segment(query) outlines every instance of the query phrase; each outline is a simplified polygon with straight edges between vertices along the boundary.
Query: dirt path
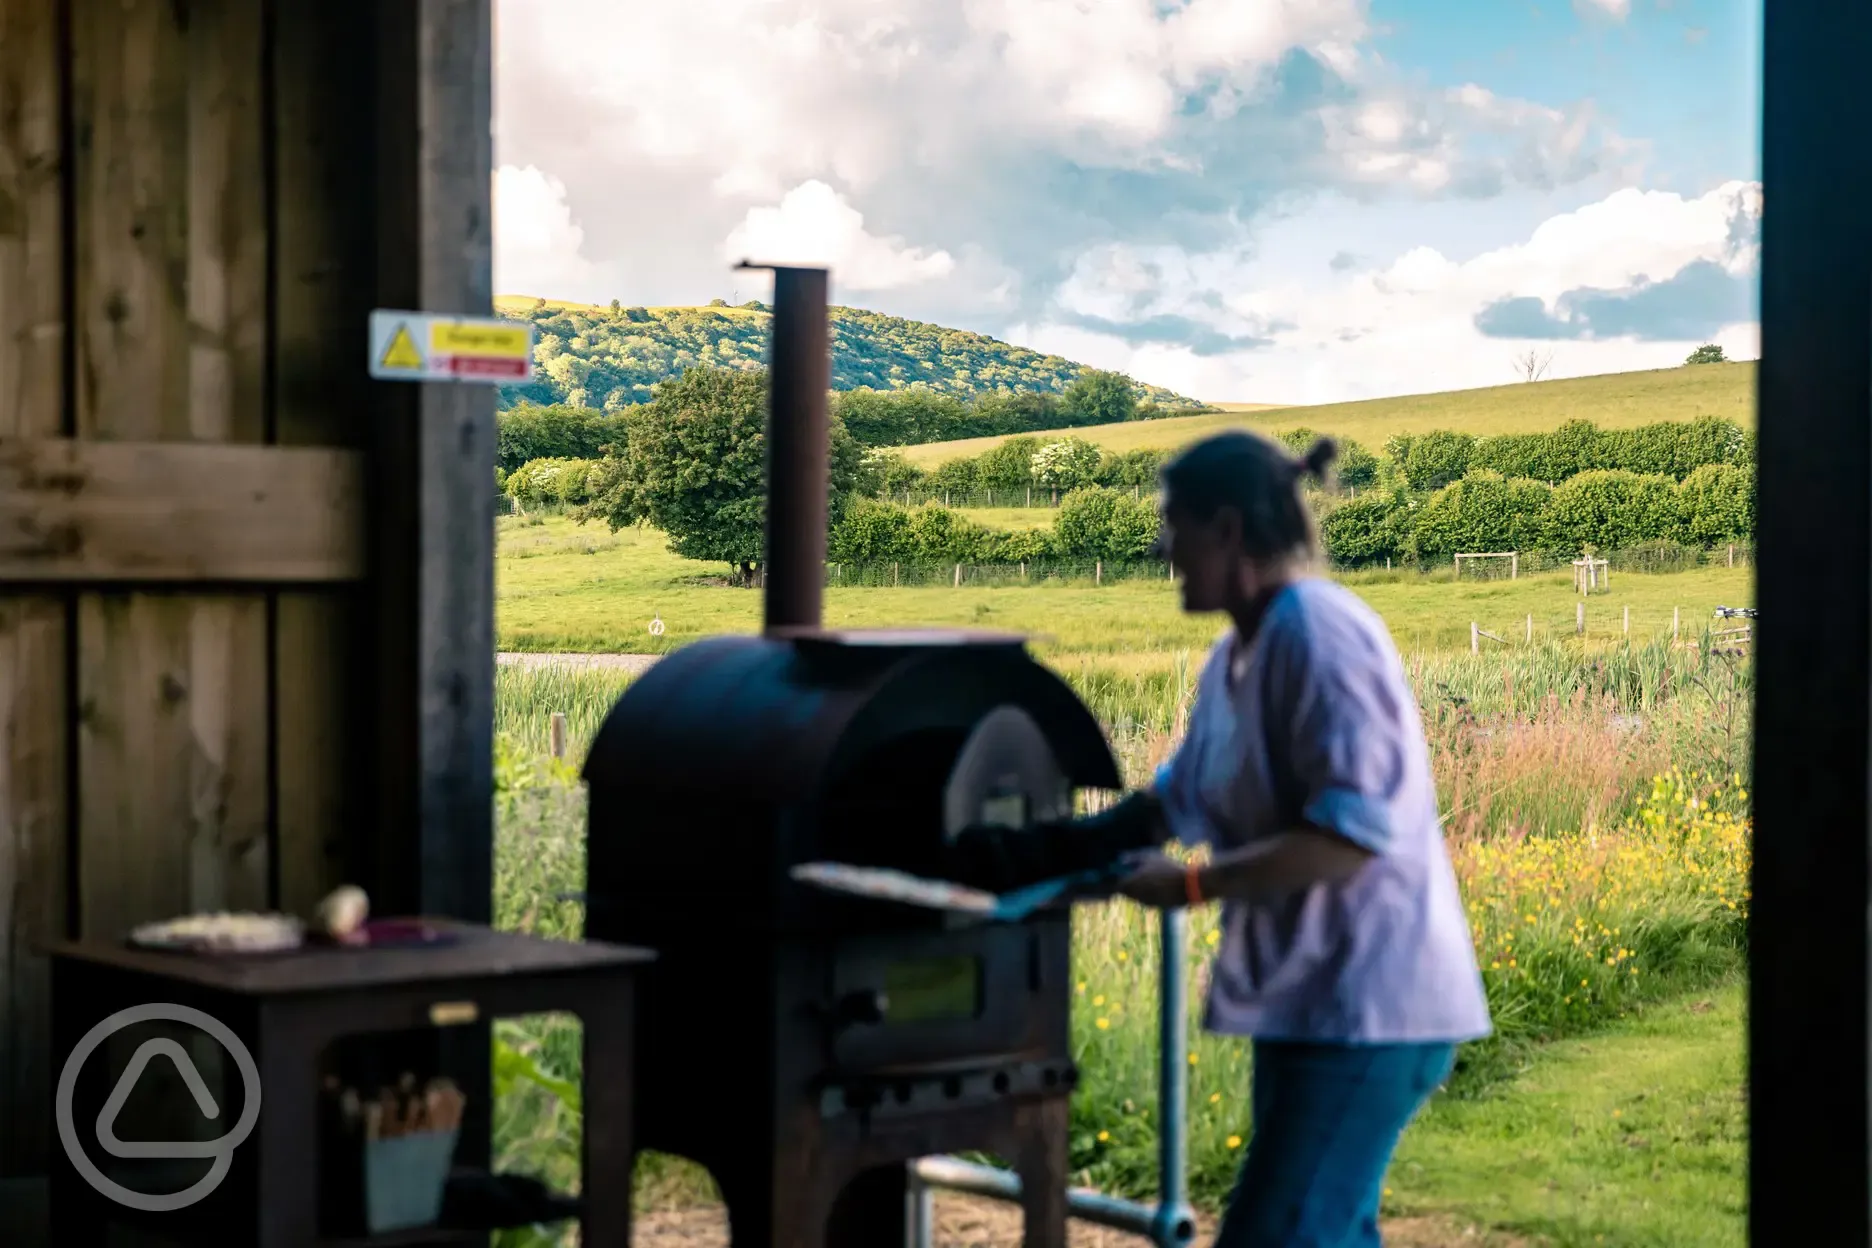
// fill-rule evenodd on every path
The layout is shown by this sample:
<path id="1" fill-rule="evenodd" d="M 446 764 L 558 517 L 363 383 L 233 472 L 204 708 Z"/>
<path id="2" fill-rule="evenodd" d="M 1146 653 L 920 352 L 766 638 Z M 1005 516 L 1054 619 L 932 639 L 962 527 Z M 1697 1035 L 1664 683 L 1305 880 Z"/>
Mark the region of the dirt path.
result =
<path id="1" fill-rule="evenodd" d="M 639 674 L 654 664 L 662 656 L 642 654 L 511 652 L 497 652 L 496 658 L 499 665 L 538 669 L 556 666 L 618 670 Z"/>
<path id="2" fill-rule="evenodd" d="M 958 1194 L 937 1193 L 933 1248 L 1021 1248 L 1021 1219 L 1018 1209 L 1002 1203 Z M 639 1216 L 633 1239 L 634 1248 L 728 1248 L 726 1215 L 719 1206 L 647 1212 Z M 1467 1227 L 1440 1218 L 1409 1218 L 1388 1220 L 1382 1229 L 1385 1248 L 1535 1248 L 1531 1241 Z M 1070 1230 L 1070 1248 L 1149 1248 L 1149 1240 L 1085 1223 L 1072 1223 Z M 1192 1248 L 1209 1248 L 1215 1229 L 1211 1220 L 1202 1217 Z"/>

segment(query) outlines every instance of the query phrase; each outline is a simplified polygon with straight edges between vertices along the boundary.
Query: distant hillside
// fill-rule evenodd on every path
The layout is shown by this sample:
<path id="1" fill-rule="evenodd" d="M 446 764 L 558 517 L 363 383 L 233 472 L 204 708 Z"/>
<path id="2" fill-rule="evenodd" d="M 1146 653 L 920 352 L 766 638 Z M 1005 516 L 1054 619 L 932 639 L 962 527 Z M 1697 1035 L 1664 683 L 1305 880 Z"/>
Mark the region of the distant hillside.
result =
<path id="1" fill-rule="evenodd" d="M 541 377 L 529 386 L 503 388 L 503 407 L 526 401 L 605 409 L 649 400 L 653 385 L 696 365 L 757 369 L 765 365 L 770 333 L 771 312 L 758 302 L 731 308 L 724 303 L 698 308 L 599 307 L 550 302 L 522 296 L 501 296 L 494 301 L 500 314 L 533 322 L 539 331 L 536 358 Z M 1057 356 L 1045 355 L 977 334 L 856 309 L 835 307 L 831 309 L 833 389 L 895 390 L 918 383 L 938 393 L 968 400 L 996 393 L 1060 393 L 1087 367 Z M 1204 411 L 1206 405 L 1160 387 L 1138 384 L 1138 402 L 1181 411 Z"/>
<path id="2" fill-rule="evenodd" d="M 1479 435 L 1546 432 L 1572 419 L 1588 420 L 1603 429 L 1629 428 L 1659 422 L 1716 416 L 1750 429 L 1755 425 L 1755 362 L 1707 364 L 1326 405 L 1212 413 L 1045 432 L 1036 436 L 1076 436 L 1116 452 L 1174 449 L 1224 428 L 1247 428 L 1272 435 L 1302 427 L 1355 440 L 1375 450 L 1394 435 L 1446 430 Z M 948 461 L 977 455 L 1005 439 L 997 436 L 908 446 L 902 452 L 909 463 L 926 470 Z"/>

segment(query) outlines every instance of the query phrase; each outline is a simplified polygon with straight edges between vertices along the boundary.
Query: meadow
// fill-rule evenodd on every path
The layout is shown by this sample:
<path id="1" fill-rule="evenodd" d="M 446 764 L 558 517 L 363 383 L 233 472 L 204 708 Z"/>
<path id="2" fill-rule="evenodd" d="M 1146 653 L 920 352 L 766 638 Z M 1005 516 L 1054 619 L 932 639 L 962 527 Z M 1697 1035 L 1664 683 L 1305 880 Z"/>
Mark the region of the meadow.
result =
<path id="1" fill-rule="evenodd" d="M 683 560 L 667 552 L 664 536 L 650 528 L 610 531 L 599 521 L 581 525 L 561 516 L 501 516 L 496 611 L 497 645 L 513 652 L 663 653 L 707 635 L 757 631 L 761 609 L 759 592 L 726 586 L 727 566 Z M 1663 576 L 1614 571 L 1608 590 L 1586 599 L 1586 634 L 1575 635 L 1577 602 L 1570 570 L 1525 573 L 1511 580 L 1492 567 L 1456 578 L 1453 569 L 1355 572 L 1341 577 L 1387 621 L 1401 650 L 1414 654 L 1470 647 L 1470 622 L 1525 649 L 1530 615 L 1535 643 L 1593 648 L 1667 635 L 1675 617 L 1686 636 L 1708 624 L 1716 607 L 1752 605 L 1752 573 L 1745 567 L 1707 566 Z M 1065 665 L 1092 659 L 1128 671 L 1167 671 L 1168 655 L 1180 650 L 1205 650 L 1224 627 L 1218 617 L 1182 615 L 1171 582 L 1139 579 L 1094 586 L 1089 566 L 1074 582 L 1024 585 L 999 577 L 984 586 L 965 577 L 964 586 L 846 587 L 830 583 L 825 594 L 826 626 L 859 628 L 913 621 L 932 626 L 986 628 L 1030 634 L 1044 659 Z M 966 512 L 1012 529 L 1028 511 Z M 664 626 L 661 635 L 649 631 L 653 619 Z"/>
<path id="2" fill-rule="evenodd" d="M 1465 1050 L 1455 1079 L 1410 1139 L 1459 1119 L 1536 1118 L 1558 1165 L 1571 1155 L 1563 1100 L 1536 1114 L 1518 1102 L 1517 1082 L 1542 1068 L 1538 1055 L 1558 1039 L 1593 1034 L 1647 1006 L 1734 981 L 1743 971 L 1749 851 L 1746 795 L 1734 770 L 1746 740 L 1747 670 L 1657 644 L 1607 653 L 1585 669 L 1561 655 L 1416 657 L 1410 667 L 1425 710 L 1452 853 L 1480 955 L 1498 1034 Z M 582 886 L 582 798 L 574 777 L 586 743 L 629 677 L 586 669 L 501 670 L 498 677 L 499 810 L 497 917 L 502 926 L 575 936 L 579 909 L 554 897 Z M 1147 1195 L 1153 1182 L 1156 925 L 1128 902 L 1075 913 L 1075 1046 L 1088 1079 L 1074 1106 L 1074 1179 L 1127 1195 Z M 502 1026 L 508 1049 L 499 1128 L 506 1164 L 575 1183 L 577 1028 L 569 1019 L 537 1019 Z M 1190 1138 L 1192 1190 L 1207 1209 L 1220 1202 L 1248 1131 L 1242 1094 L 1249 1075 L 1244 1047 L 1193 1029 Z M 1710 1187 L 1740 1181 L 1739 1152 L 1728 1139 L 1710 1168 L 1654 1165 L 1652 1185 L 1608 1244 L 1735 1242 L 1733 1210 L 1707 1204 Z M 1133 783 L 1171 748 L 1188 705 L 1191 656 L 1176 655 L 1169 678 L 1069 677 L 1107 725 Z M 1395 1210 L 1465 1208 L 1490 1198 L 1492 1183 L 1462 1184 L 1446 1164 L 1418 1173 L 1402 1163 L 1393 1181 Z M 651 1158 L 638 1176 L 645 1205 L 708 1201 L 708 1181 L 678 1160 Z M 1190 976 L 1200 988 L 1215 935 L 1214 911 L 1193 913 Z M 562 761 L 546 754 L 546 725 L 553 710 L 568 714 L 572 747 Z M 1551 1206 L 1491 1212 L 1495 1225 L 1533 1230 Z M 1715 1238 L 1672 1238 L 1658 1229 L 1686 1219 L 1708 1223 Z M 1669 1117 L 1672 1088 L 1652 1089 L 1645 1113 Z M 1709 765 L 1690 772 L 1673 764 L 1701 747 Z"/>
<path id="3" fill-rule="evenodd" d="M 1578 596 L 1567 572 L 1455 579 L 1449 572 L 1363 572 L 1342 576 L 1391 626 L 1423 713 L 1444 820 L 1496 1023 L 1496 1035 L 1463 1051 L 1456 1076 L 1405 1136 L 1386 1198 L 1386 1215 L 1442 1214 L 1553 1244 L 1741 1244 L 1740 989 L 1745 964 L 1750 822 L 1746 786 L 1751 672 L 1747 662 L 1712 653 L 1705 635 L 1714 608 L 1754 602 L 1748 568 L 1704 567 L 1673 573 L 1614 573 L 1610 591 L 1588 598 L 1587 636 L 1573 634 Z M 1104 724 L 1130 784 L 1140 783 L 1180 738 L 1196 673 L 1222 622 L 1182 616 L 1171 584 L 1130 582 L 827 589 L 828 625 L 960 624 L 1039 634 L 1034 651 L 1063 675 Z M 502 650 L 661 653 L 707 634 L 757 629 L 760 593 L 725 585 L 722 569 L 669 556 L 660 534 L 534 516 L 501 520 L 497 629 Z M 575 775 L 587 743 L 631 677 L 601 668 L 501 666 L 497 672 L 497 920 L 505 927 L 576 936 L 580 909 L 555 897 L 582 887 L 583 797 Z M 1073 1108 L 1073 1180 L 1141 1198 L 1154 1188 L 1156 929 L 1152 918 L 1123 903 L 1075 911 L 1075 1045 L 1086 1080 Z M 497 1131 L 505 1165 L 577 1186 L 577 1024 L 549 1017 L 502 1024 Z M 1247 1136 L 1245 1047 L 1192 1029 L 1190 1159 L 1193 1196 L 1212 1212 L 1226 1191 Z M 644 1208 L 711 1201 L 708 1179 L 677 1159 L 646 1157 L 636 1180 Z M 1217 916 L 1208 907 L 1192 915 L 1192 1009 L 1198 1008 Z M 567 756 L 548 753 L 552 713 L 568 716 Z M 1470 620 L 1507 639 L 1470 654 Z M 553 1243 L 533 1232 L 506 1245 Z"/>
<path id="4" fill-rule="evenodd" d="M 1607 429 L 1710 416 L 1732 420 L 1746 428 L 1754 427 L 1755 363 L 1732 362 L 1303 407 L 1265 408 L 1228 404 L 1222 412 L 1080 428 L 1033 435 L 1043 440 L 1073 435 L 1115 452 L 1174 449 L 1200 437 L 1226 428 L 1245 428 L 1271 435 L 1302 427 L 1380 448 L 1392 435 L 1448 430 L 1479 435 L 1548 432 L 1568 420 L 1583 419 Z M 904 458 L 919 468 L 929 470 L 948 460 L 980 454 L 1006 438 L 988 437 L 903 447 Z"/>

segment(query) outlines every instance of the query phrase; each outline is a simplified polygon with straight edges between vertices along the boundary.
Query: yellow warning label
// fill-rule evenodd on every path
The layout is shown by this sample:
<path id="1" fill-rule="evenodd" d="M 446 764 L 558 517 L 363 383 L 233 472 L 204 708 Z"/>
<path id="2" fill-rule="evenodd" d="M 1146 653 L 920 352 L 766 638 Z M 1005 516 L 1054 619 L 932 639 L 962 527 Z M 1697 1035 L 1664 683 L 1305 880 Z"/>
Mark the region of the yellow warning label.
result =
<path id="1" fill-rule="evenodd" d="M 381 360 L 381 367 L 419 370 L 424 367 L 424 361 L 409 332 L 407 324 L 401 324 L 393 336 Z"/>
<path id="2" fill-rule="evenodd" d="M 526 359 L 529 354 L 529 335 L 526 326 L 507 327 L 444 322 L 433 324 L 431 331 L 431 348 L 438 354 L 468 354 L 486 356 L 508 356 Z"/>

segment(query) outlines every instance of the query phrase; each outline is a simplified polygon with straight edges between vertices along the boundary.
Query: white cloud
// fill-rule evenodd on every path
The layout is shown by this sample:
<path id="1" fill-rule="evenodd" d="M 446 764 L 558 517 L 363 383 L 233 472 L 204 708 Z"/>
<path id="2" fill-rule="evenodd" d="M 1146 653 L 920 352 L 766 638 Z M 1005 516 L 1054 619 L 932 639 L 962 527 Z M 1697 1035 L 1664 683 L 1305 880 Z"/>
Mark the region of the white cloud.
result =
<path id="1" fill-rule="evenodd" d="M 1520 241 L 1458 262 L 1430 247 L 1412 247 L 1380 267 L 1271 282 L 1257 280 L 1258 263 L 1247 245 L 1196 256 L 1168 248 L 1111 247 L 1083 257 L 1045 316 L 1016 331 L 1018 342 L 1110 367 L 1213 401 L 1321 402 L 1502 384 L 1513 380 L 1510 358 L 1531 344 L 1554 352 L 1550 376 L 1563 377 L 1677 364 L 1701 340 L 1716 341 L 1736 359 L 1758 355 L 1758 328 L 1749 320 L 1720 325 L 1705 338 L 1657 341 L 1632 338 L 1533 340 L 1490 337 L 1476 327 L 1478 312 L 1502 299 L 1537 297 L 1550 311 L 1562 294 L 1587 288 L 1617 291 L 1668 280 L 1700 260 L 1752 281 L 1761 199 L 1759 184 L 1732 181 L 1699 197 L 1627 189 L 1544 222 Z M 1211 331 L 1216 345 L 1204 354 L 1185 345 L 1143 341 L 1164 317 Z M 1131 343 L 1101 327 L 1107 321 L 1141 327 Z M 1267 346 L 1229 350 L 1228 337 L 1271 340 Z M 1186 330 L 1184 338 L 1200 343 L 1201 333 Z"/>
<path id="2" fill-rule="evenodd" d="M 563 183 L 531 165 L 521 168 L 502 166 L 497 170 L 494 189 L 494 276 L 498 294 L 537 294 L 564 299 L 595 297 L 589 287 L 596 271 L 581 253 L 585 234 L 570 212 Z"/>
<path id="3" fill-rule="evenodd" d="M 1622 22 L 1629 15 L 1631 8 L 1631 0 L 1575 0 L 1576 5 L 1583 11 L 1594 11 L 1609 16 L 1614 20 Z"/>
<path id="4" fill-rule="evenodd" d="M 864 230 L 864 217 L 829 185 L 811 179 L 788 192 L 776 207 L 752 207 L 721 248 L 721 257 L 730 263 L 744 260 L 789 264 L 822 264 L 831 267 L 833 282 L 842 289 L 862 292 L 888 290 L 942 278 L 952 273 L 956 264 L 948 252 L 911 249 L 900 237 L 879 238 Z"/>
<path id="5" fill-rule="evenodd" d="M 1353 186 L 1363 195 L 1485 196 L 1512 185 L 1560 186 L 1598 175 L 1619 145 L 1589 113 L 1516 104 L 1475 88 L 1465 102 L 1408 82 L 1369 51 L 1369 0 L 771 0 L 704 0 L 683 4 L 620 4 L 613 0 L 498 0 L 497 140 L 502 161 L 556 175 L 586 232 L 581 253 L 602 275 L 607 293 L 644 303 L 699 301 L 726 292 L 719 244 L 808 182 L 836 187 L 869 233 L 953 257 L 949 274 L 889 288 L 928 315 L 1000 329 L 984 291 L 1005 291 L 1012 311 L 1030 313 L 1083 249 L 1121 238 L 1171 242 L 1202 251 L 1292 193 Z"/>

